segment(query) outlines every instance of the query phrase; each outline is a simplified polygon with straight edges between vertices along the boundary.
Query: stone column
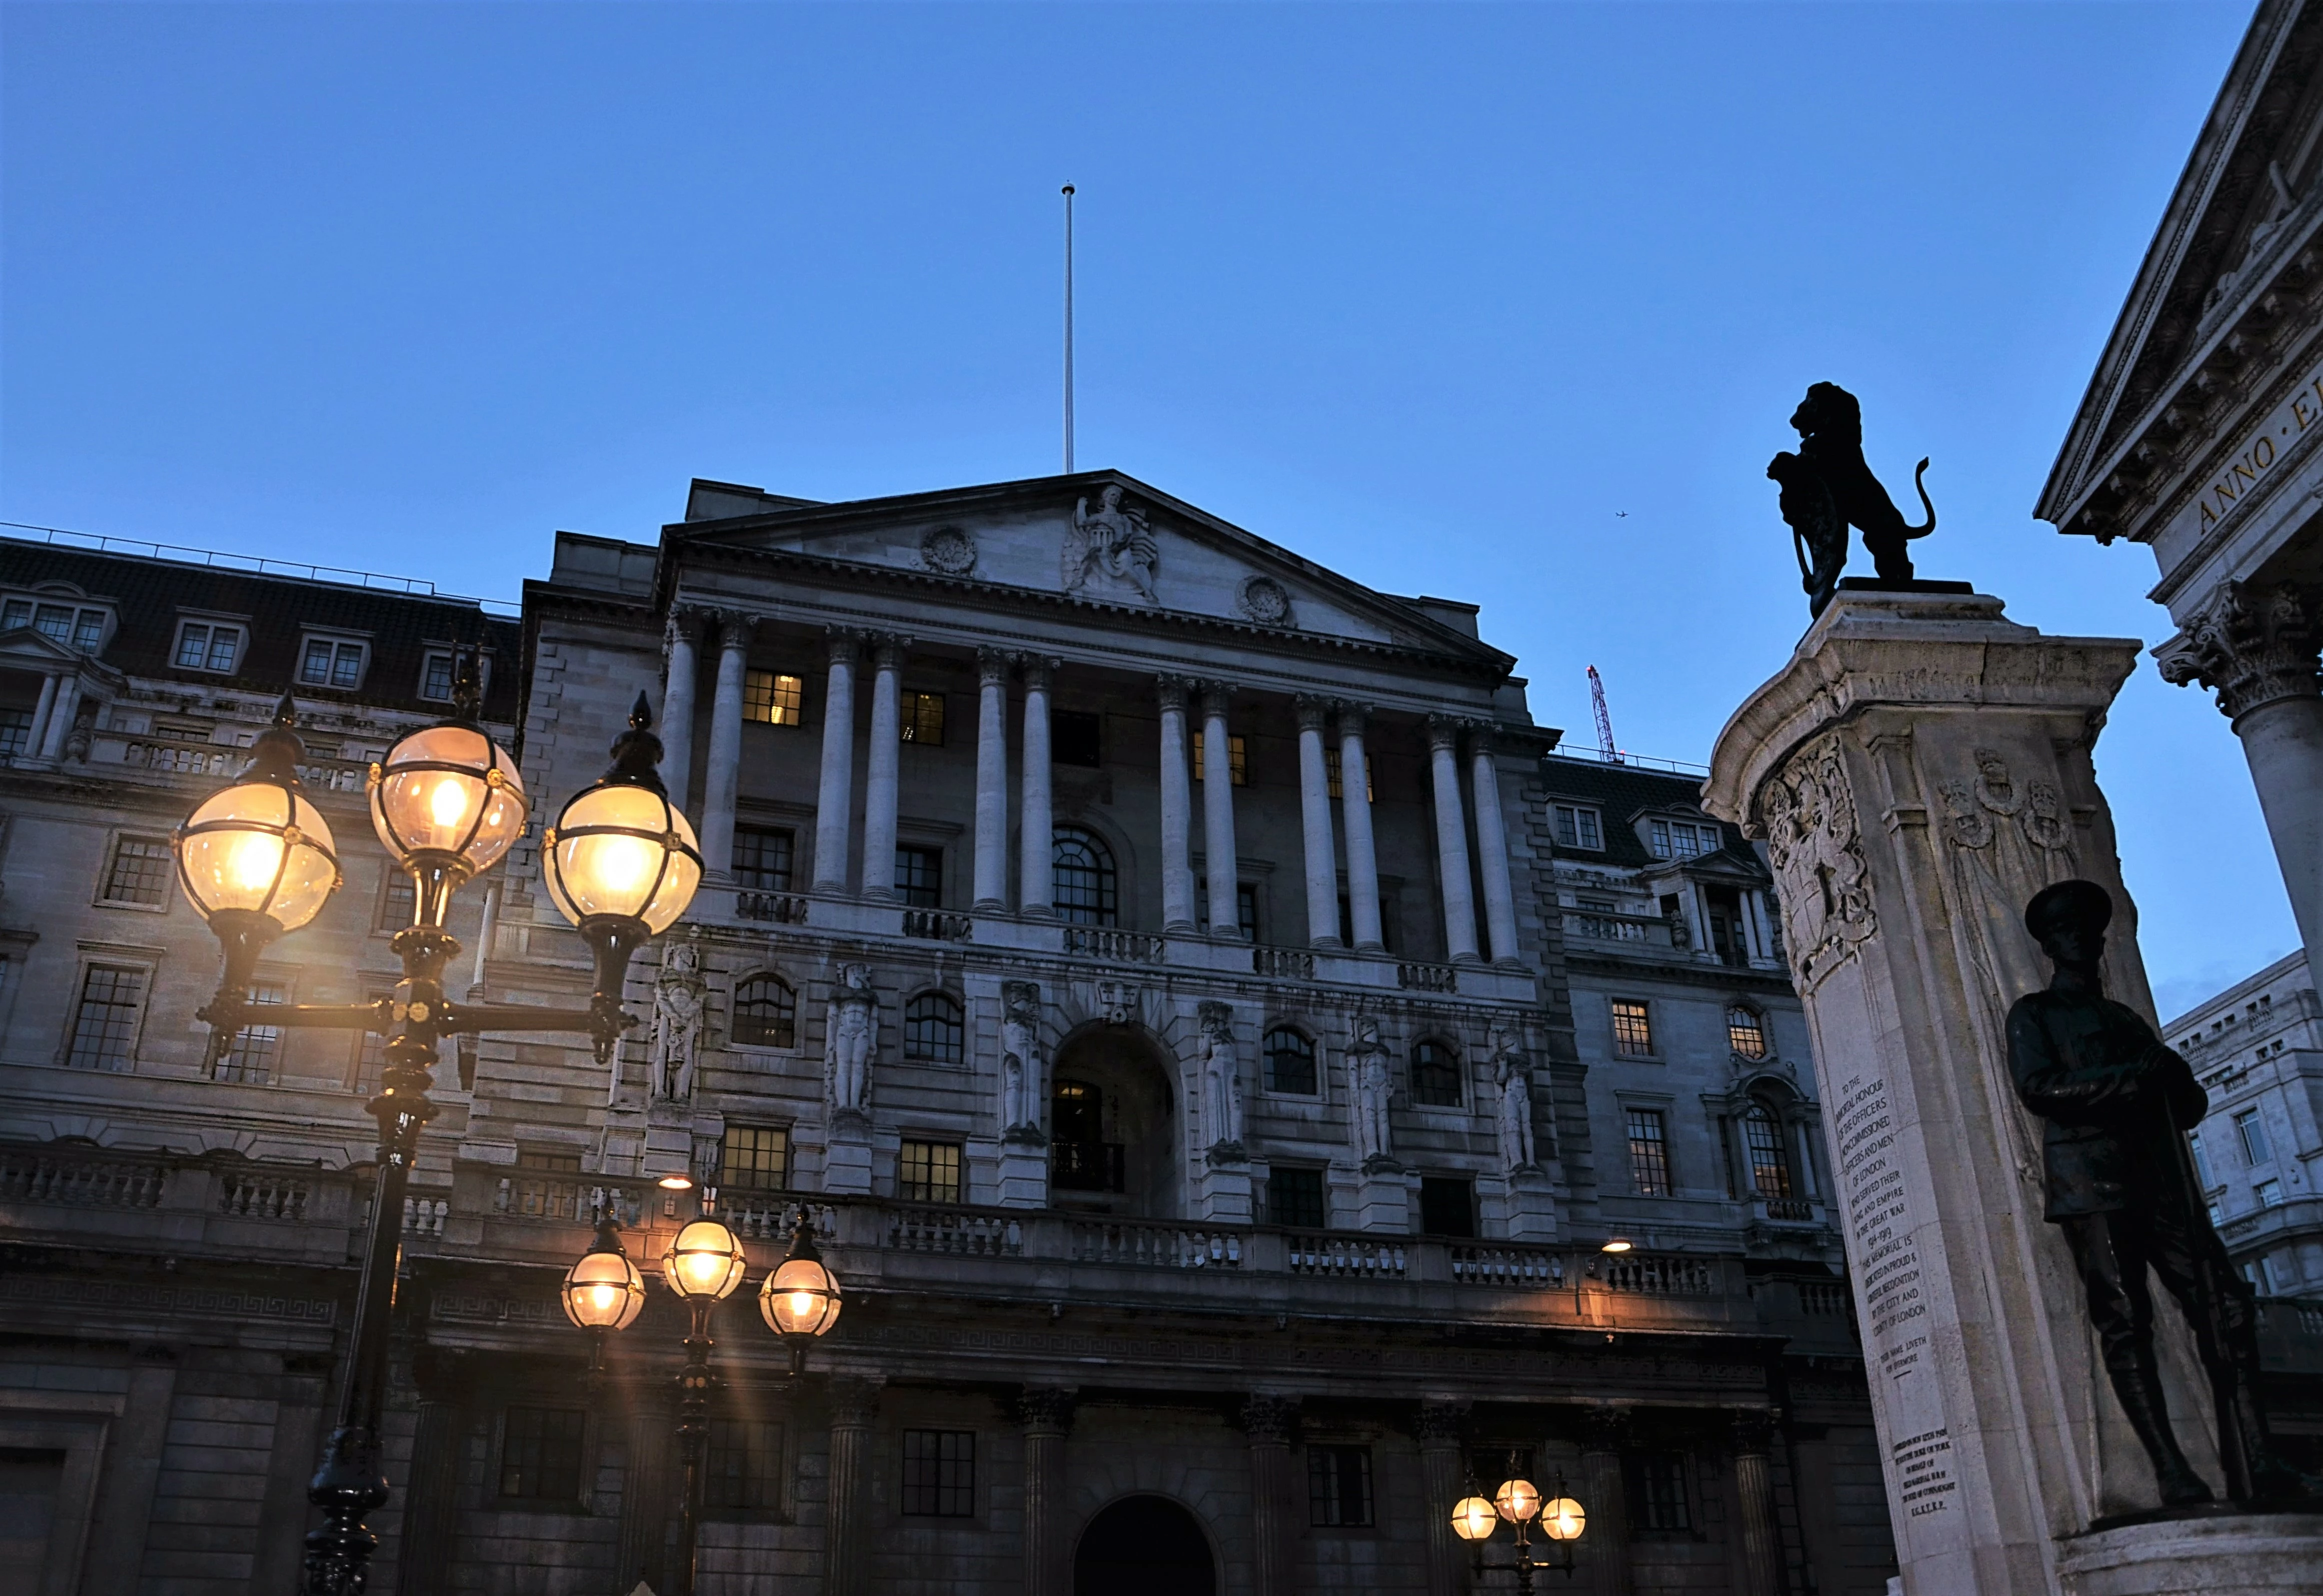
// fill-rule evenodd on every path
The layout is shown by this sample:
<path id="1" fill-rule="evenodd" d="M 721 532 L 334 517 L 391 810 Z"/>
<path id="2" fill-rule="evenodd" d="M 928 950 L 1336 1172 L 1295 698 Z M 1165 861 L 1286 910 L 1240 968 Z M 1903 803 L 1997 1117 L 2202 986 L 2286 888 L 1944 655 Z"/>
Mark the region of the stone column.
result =
<path id="1" fill-rule="evenodd" d="M 464 1359 L 423 1348 L 414 1365 L 419 1398 L 397 1558 L 397 1596 L 433 1596 L 451 1584 L 459 1503 L 461 1450 L 461 1412 L 471 1390 Z M 307 1515 L 302 1500 L 297 1517 L 301 1535 Z"/>
<path id="2" fill-rule="evenodd" d="M 79 685 L 77 676 L 69 675 L 52 679 L 56 685 L 54 701 L 40 739 L 39 753 L 43 759 L 55 759 L 60 757 L 64 741 L 73 723 L 79 695 Z"/>
<path id="3" fill-rule="evenodd" d="M 834 630 L 828 638 L 828 672 L 819 778 L 813 886 L 816 892 L 843 893 L 847 886 L 851 824 L 854 711 L 854 676 L 859 652 L 854 635 Z"/>
<path id="4" fill-rule="evenodd" d="M 1203 684 L 1201 707 L 1204 724 L 1204 764 L 1203 797 L 1206 849 L 1205 873 L 1210 935 L 1239 939 L 1238 869 L 1231 774 L 1231 742 L 1226 712 L 1233 687 L 1215 682 Z"/>
<path id="5" fill-rule="evenodd" d="M 1033 917 L 1053 917 L 1053 815 L 1051 792 L 1052 771 L 1049 698 L 1052 673 L 1061 661 L 1026 655 L 1019 660 L 1024 685 L 1022 792 L 1020 801 L 1020 913 Z"/>
<path id="6" fill-rule="evenodd" d="M 2225 582 L 2176 637 L 2155 651 L 2162 675 L 2175 683 L 2199 683 L 2216 691 L 2219 708 L 2241 741 L 2311 968 L 2323 970 L 2323 694 L 2318 693 L 2318 644 L 2323 644 L 2323 618 L 2313 597 L 2291 584 L 2265 586 Z"/>
<path id="7" fill-rule="evenodd" d="M 978 649 L 979 703 L 977 752 L 973 911 L 979 913 L 1004 913 L 1006 907 L 1007 857 L 1007 766 L 1005 722 L 1009 664 L 1004 652 L 986 647 Z"/>
<path id="8" fill-rule="evenodd" d="M 45 742 L 57 695 L 59 678 L 53 674 L 43 676 L 34 711 L 19 757 L 29 760 L 39 757 Z"/>
<path id="9" fill-rule="evenodd" d="M 1428 723 L 1432 787 L 1447 957 L 1455 964 L 1479 961 L 1468 852 L 1456 759 L 1458 724 L 1445 717 L 1430 717 Z"/>
<path id="10" fill-rule="evenodd" d="M 1454 1533 L 1450 1520 L 1453 1509 L 1464 1495 L 1464 1476 L 1462 1457 L 1465 1406 L 1455 1402 L 1422 1400 L 1419 1412 L 1417 1429 L 1428 1550 L 1427 1570 L 1428 1596 L 1462 1596 L 1465 1587 L 1464 1559 L 1465 1545 Z"/>
<path id="11" fill-rule="evenodd" d="M 1324 740 L 1327 705 L 1321 701 L 1301 696 L 1297 702 L 1303 846 L 1309 942 L 1316 947 L 1336 948 L 1339 946 L 1336 850 L 1333 834 Z"/>
<path id="12" fill-rule="evenodd" d="M 1586 1496 L 1580 1500 L 1588 1518 L 1580 1545 L 1597 1596 L 1631 1596 L 1634 1590 L 1622 1452 L 1628 1433 L 1627 1412 L 1618 1409 L 1598 1409 L 1584 1415 L 1582 1437 L 1582 1469 Z"/>
<path id="13" fill-rule="evenodd" d="M 1294 1596 L 1298 1589 L 1297 1495 L 1292 1485 L 1291 1442 L 1299 1410 L 1298 1399 L 1253 1393 L 1244 1399 L 1240 1415 L 1249 1453 L 1253 1516 L 1253 1596 Z"/>
<path id="14" fill-rule="evenodd" d="M 1365 744 L 1365 710 L 1342 702 L 1337 707 L 1342 794 L 1341 812 L 1345 835 L 1350 909 L 1349 932 L 1358 951 L 1382 951 L 1383 940 Z"/>
<path id="15" fill-rule="evenodd" d="M 1477 727 L 1471 733 L 1472 793 L 1492 959 L 1501 966 L 1521 968 L 1518 949 L 1513 889 L 1501 800 L 1495 748 L 1490 728 Z"/>
<path id="16" fill-rule="evenodd" d="M 1190 857 L 1191 807 L 1188 741 L 1186 727 L 1187 682 L 1174 675 L 1156 679 L 1160 708 L 1160 785 L 1164 930 L 1180 932 L 1193 931 L 1197 923 Z"/>
<path id="17" fill-rule="evenodd" d="M 720 651 L 708 751 L 701 836 L 705 871 L 722 877 L 730 872 L 740 750 L 745 665 L 753 624 L 748 617 L 721 615 L 718 630 Z"/>
<path id="18" fill-rule="evenodd" d="M 167 1433 L 170 1428 L 179 1358 L 174 1347 L 141 1347 L 129 1371 L 121 1415 L 106 1437 L 94 1508 L 94 1527 L 83 1560 L 78 1589 L 91 1592 L 135 1591 L 139 1581 Z M 280 1466 L 286 1448 L 296 1444 L 281 1435 L 279 1407 L 274 1463 Z M 310 1432 L 308 1451 L 299 1459 L 310 1474 L 319 1447 Z M 313 1382 L 284 1380 L 285 1385 L 307 1386 Z"/>
<path id="19" fill-rule="evenodd" d="M 824 1553 L 826 1596 L 865 1596 L 869 1590 L 874 1529 L 869 1520 L 868 1483 L 872 1432 L 880 1390 L 879 1381 L 853 1377 L 836 1377 L 831 1381 L 831 1422 Z"/>
<path id="20" fill-rule="evenodd" d="M 665 637 L 666 682 L 659 719 L 656 727 L 664 746 L 664 758 L 659 769 L 672 805 L 681 811 L 687 809 L 691 794 L 692 750 L 698 664 L 695 638 L 700 619 L 692 610 L 674 609 L 668 619 Z"/>
<path id="21" fill-rule="evenodd" d="M 1785 1577 L 1770 1456 L 1774 1435 L 1773 1416 L 1762 1411 L 1747 1409 L 1735 1415 L 1732 1437 L 1740 1577 L 1737 1596 L 1785 1596 Z"/>
<path id="22" fill-rule="evenodd" d="M 2049 637 L 2007 620 L 1993 597 L 1863 591 L 1838 593 L 1778 674 L 1747 698 L 1720 734 L 1703 806 L 1767 843 L 1834 1154 L 1833 1202 L 1841 1215 L 1903 1580 L 1912 1591 L 2037 1593 L 2070 1590 L 2063 1565 L 2133 1531 L 2087 1532 L 2094 1520 L 2156 1507 L 2155 1476 L 2098 1363 L 2082 1287 L 2061 1231 L 2042 1215 L 2043 1126 L 2016 1102 L 2005 1029 L 2010 1005 L 2052 974 L 2021 922 L 2025 904 L 2042 885 L 2078 876 L 2104 887 L 2116 907 L 2103 973 L 2107 995 L 2151 1021 L 2153 1013 L 2107 807 L 2093 775 L 2092 744 L 2140 649 L 2136 640 Z M 2211 1399 L 2176 1311 L 2154 1316 L 2165 1404 L 2192 1463 L 2217 1488 L 2221 1484 Z"/>
<path id="23" fill-rule="evenodd" d="M 1074 1392 L 1052 1388 L 1026 1387 L 1020 1395 L 1017 1410 L 1023 1431 L 1024 1481 L 1022 1542 L 1026 1596 L 1071 1596 L 1073 1583 L 1070 1552 L 1064 1540 L 1067 1507 L 1066 1441 L 1072 1417 Z"/>
<path id="24" fill-rule="evenodd" d="M 864 831 L 863 895 L 875 901 L 893 901 L 895 882 L 900 748 L 899 680 L 901 660 L 908 641 L 886 633 L 873 639 L 875 674 L 871 707 Z"/>

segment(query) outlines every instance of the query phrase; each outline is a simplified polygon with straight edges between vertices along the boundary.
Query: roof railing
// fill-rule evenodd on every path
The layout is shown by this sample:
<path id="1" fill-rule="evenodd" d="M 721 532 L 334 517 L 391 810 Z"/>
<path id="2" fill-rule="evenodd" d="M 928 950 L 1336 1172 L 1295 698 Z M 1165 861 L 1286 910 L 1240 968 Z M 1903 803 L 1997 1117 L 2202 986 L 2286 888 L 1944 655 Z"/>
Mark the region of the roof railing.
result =
<path id="1" fill-rule="evenodd" d="M 513 617 L 520 615 L 521 606 L 512 601 L 448 593 L 426 579 L 396 576 L 353 569 L 195 548 L 188 546 L 2 520 L 0 527 L 41 536 L 26 537 L 0 533 L 0 541 L 17 541 L 98 553 L 125 555 L 254 574 L 288 577 L 475 606 L 488 613 Z"/>
<path id="2" fill-rule="evenodd" d="M 1641 755 L 1624 750 L 1609 757 L 1598 750 L 1587 748 L 1571 749 L 1560 748 L 1543 757 L 1552 760 L 1639 768 L 1684 775 L 1708 777 L 1711 770 L 1707 765 Z"/>

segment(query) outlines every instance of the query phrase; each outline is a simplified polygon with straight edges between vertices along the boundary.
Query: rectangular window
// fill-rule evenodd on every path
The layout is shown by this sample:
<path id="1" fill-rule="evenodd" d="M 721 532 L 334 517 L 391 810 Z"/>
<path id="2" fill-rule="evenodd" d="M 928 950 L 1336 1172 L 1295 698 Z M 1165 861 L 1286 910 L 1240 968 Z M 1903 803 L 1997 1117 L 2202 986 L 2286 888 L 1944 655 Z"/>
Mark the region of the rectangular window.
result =
<path id="1" fill-rule="evenodd" d="M 1309 1465 L 1310 1523 L 1318 1527 L 1361 1527 L 1373 1525 L 1371 1460 L 1367 1445 L 1309 1445 L 1307 1449 Z"/>
<path id="2" fill-rule="evenodd" d="M 277 1067 L 281 1032 L 280 1027 L 269 1025 L 247 1025 L 239 1032 L 232 1048 L 216 1062 L 212 1078 L 219 1081 L 262 1085 L 269 1083 Z M 247 997 L 252 1004 L 265 1005 L 280 1004 L 287 1000 L 286 991 L 280 983 L 254 982 L 249 989 Z"/>
<path id="3" fill-rule="evenodd" d="M 1246 739 L 1241 735 L 1229 734 L 1229 765 L 1230 784 L 1234 786 L 1247 786 Z M 1198 730 L 1192 734 L 1193 754 L 1193 778 L 1197 783 L 1205 779 L 1204 733 Z"/>
<path id="4" fill-rule="evenodd" d="M 2196 1131 L 2188 1133 L 2188 1143 L 2201 1185 L 2207 1189 L 2218 1184 L 2212 1172 L 2200 1132 Z"/>
<path id="5" fill-rule="evenodd" d="M 28 747 L 33 711 L 26 708 L 0 708 L 0 757 L 13 757 L 23 754 Z"/>
<path id="6" fill-rule="evenodd" d="M 2236 1114 L 2234 1118 L 2246 1164 L 2254 1166 L 2271 1160 L 2271 1151 L 2259 1111 L 2254 1108 Z"/>
<path id="7" fill-rule="evenodd" d="M 399 931 L 413 924 L 416 918 L 416 894 L 411 878 L 399 867 L 390 864 L 386 867 L 376 930 L 390 932 Z"/>
<path id="8" fill-rule="evenodd" d="M 1601 818 L 1598 811 L 1589 807 L 1559 804 L 1553 806 L 1554 827 L 1557 842 L 1566 847 L 1601 852 L 1603 847 Z"/>
<path id="9" fill-rule="evenodd" d="M 1420 1219 L 1423 1234 L 1456 1237 L 1474 1237 L 1475 1231 L 1473 1184 L 1464 1177 L 1423 1177 L 1420 1182 Z"/>
<path id="10" fill-rule="evenodd" d="M 932 909 L 941 906 L 941 848 L 916 846 L 898 846 L 895 855 L 895 882 L 897 896 L 906 906 Z"/>
<path id="11" fill-rule="evenodd" d="M 743 714 L 746 720 L 777 726 L 796 726 L 802 724 L 803 678 L 795 675 L 745 670 Z"/>
<path id="12" fill-rule="evenodd" d="M 1633 1183 L 1640 1196 L 1670 1196 L 1672 1189 L 1666 1144 L 1665 1118 L 1662 1111 L 1633 1108 L 1626 1111 L 1627 1134 Z"/>
<path id="13" fill-rule="evenodd" d="M 1336 748 L 1327 747 L 1325 752 L 1328 796 L 1336 800 L 1344 797 L 1341 767 L 1341 754 Z M 1375 784 L 1372 757 L 1368 752 L 1364 755 L 1366 802 L 1375 802 Z"/>
<path id="14" fill-rule="evenodd" d="M 386 1060 L 386 1039 L 378 1033 L 365 1031 L 357 1038 L 354 1092 L 367 1101 L 380 1093 Z M 373 1001 L 389 994 L 382 991 L 370 994 L 369 1000 Z"/>
<path id="15" fill-rule="evenodd" d="M 2255 1185 L 2254 1194 L 2259 1207 L 2263 1209 L 2281 1206 L 2283 1199 L 2279 1179 L 2271 1179 Z"/>
<path id="16" fill-rule="evenodd" d="M 124 836 L 117 840 L 101 895 L 104 902 L 157 906 L 167 903 L 174 862 L 169 843 L 164 839 Z"/>
<path id="17" fill-rule="evenodd" d="M 779 1485 L 784 1431 L 779 1422 L 713 1418 L 709 1424 L 703 1482 L 705 1505 L 712 1509 L 744 1510 L 771 1509 L 780 1507 Z"/>
<path id="18" fill-rule="evenodd" d="M 1319 1229 L 1328 1223 L 1323 1170 L 1312 1169 L 1276 1169 L 1269 1173 L 1266 1190 L 1270 1223 L 1279 1226 Z"/>
<path id="19" fill-rule="evenodd" d="M 454 681 L 454 656 L 449 651 L 430 651 L 424 657 L 419 695 L 424 700 L 447 702 L 452 698 Z"/>
<path id="20" fill-rule="evenodd" d="M 179 668 L 225 674 L 233 671 L 239 656 L 243 633 L 239 627 L 188 621 L 182 625 L 174 662 Z"/>
<path id="21" fill-rule="evenodd" d="M 1051 714 L 1051 749 L 1052 764 L 1094 768 L 1102 766 L 1102 717 L 1092 712 L 1058 711 Z"/>
<path id="22" fill-rule="evenodd" d="M 2225 1215 L 2221 1205 L 2216 1201 L 2211 1201 L 2207 1206 L 2207 1211 L 2209 1221 L 2214 1228 L 2223 1224 Z"/>
<path id="23" fill-rule="evenodd" d="M 901 741 L 923 746 L 940 747 L 945 742 L 945 697 L 941 693 L 914 693 L 904 695 L 901 722 Z"/>
<path id="24" fill-rule="evenodd" d="M 719 1183 L 722 1188 L 747 1191 L 779 1191 L 786 1188 L 789 1149 L 787 1128 L 728 1125 L 721 1151 Z"/>
<path id="25" fill-rule="evenodd" d="M 586 1416 L 583 1409 L 510 1407 L 506 1411 L 499 1494 L 503 1498 L 578 1502 L 583 1477 L 583 1449 Z"/>
<path id="26" fill-rule="evenodd" d="M 361 683 L 365 649 L 361 643 L 318 637 L 307 638 L 298 677 L 303 684 L 326 686 L 336 689 L 353 689 Z"/>
<path id="27" fill-rule="evenodd" d="M 907 1516 L 971 1518 L 975 1511 L 975 1435 L 973 1432 L 906 1428 L 903 1433 L 902 1513 Z"/>
<path id="28" fill-rule="evenodd" d="M 897 1184 L 900 1200 L 956 1204 L 961 1197 L 961 1146 L 958 1143 L 905 1140 L 900 1143 Z"/>
<path id="29" fill-rule="evenodd" d="M 30 625 L 32 610 L 32 601 L 21 599 L 11 599 L 6 601 L 4 609 L 0 609 L 0 629 L 14 629 Z"/>
<path id="30" fill-rule="evenodd" d="M 1638 1503 L 1636 1528 L 1649 1536 L 1681 1536 L 1692 1530 L 1684 1459 L 1678 1454 L 1657 1454 L 1640 1456 L 1635 1463 L 1633 1499 Z"/>
<path id="31" fill-rule="evenodd" d="M 121 1070 L 130 1069 L 148 974 L 141 968 L 93 964 L 85 971 L 66 1062 L 71 1067 Z"/>
<path id="32" fill-rule="evenodd" d="M 74 628 L 74 612 L 71 607 L 43 604 L 38 607 L 34 625 L 36 631 L 61 644 L 69 642 Z"/>
<path id="33" fill-rule="evenodd" d="M 519 1148 L 515 1166 L 520 1173 L 514 1182 L 515 1211 L 524 1216 L 569 1220 L 586 1216 L 582 1210 L 578 1181 L 550 1178 L 581 1173 L 581 1159 L 578 1153 L 528 1148 Z"/>
<path id="34" fill-rule="evenodd" d="M 745 826 L 735 828 L 731 865 L 737 885 L 745 890 L 786 892 L 791 888 L 795 835 L 791 830 Z"/>
<path id="35" fill-rule="evenodd" d="M 85 653 L 95 652 L 103 637 L 106 615 L 103 610 L 83 610 L 78 612 L 71 644 L 76 649 Z"/>
<path id="36" fill-rule="evenodd" d="M 1417 1105 L 1456 1108 L 1463 1103 L 1462 1078 L 1458 1055 L 1447 1042 L 1423 1039 L 1413 1047 L 1409 1069 L 1410 1099 Z"/>
<path id="37" fill-rule="evenodd" d="M 1616 1000 L 1610 1003 L 1615 1053 L 1628 1057 L 1649 1057 L 1655 1050 L 1648 1004 L 1642 1001 Z"/>

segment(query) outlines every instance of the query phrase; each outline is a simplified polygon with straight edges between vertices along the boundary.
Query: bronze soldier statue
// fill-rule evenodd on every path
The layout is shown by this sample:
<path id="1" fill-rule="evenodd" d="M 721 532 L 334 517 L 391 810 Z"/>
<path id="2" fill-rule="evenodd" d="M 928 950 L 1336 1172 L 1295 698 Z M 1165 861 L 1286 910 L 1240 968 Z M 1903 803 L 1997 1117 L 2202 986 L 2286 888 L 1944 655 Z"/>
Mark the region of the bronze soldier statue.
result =
<path id="1" fill-rule="evenodd" d="M 2212 1491 L 2190 1465 L 2170 1426 L 2153 1344 L 2149 1268 L 2162 1278 L 2192 1325 L 2215 1399 L 2228 1495 L 2238 1501 L 2300 1495 L 2300 1476 L 2271 1454 L 2262 1400 L 2253 1290 L 2235 1271 L 2208 1215 L 2182 1134 L 2203 1118 L 2208 1101 L 2184 1059 L 2165 1045 L 2140 1014 L 2102 995 L 2099 966 L 2113 905 L 2105 887 L 2071 879 L 2044 888 L 2027 903 L 2024 922 L 2056 968 L 2049 987 L 2017 999 L 2006 1021 L 2010 1066 L 2020 1102 L 2045 1121 L 2046 1219 L 2061 1226 L 2085 1287 L 2088 1307 L 2118 1401 L 2153 1463 L 2165 1507 L 2212 1500 Z"/>

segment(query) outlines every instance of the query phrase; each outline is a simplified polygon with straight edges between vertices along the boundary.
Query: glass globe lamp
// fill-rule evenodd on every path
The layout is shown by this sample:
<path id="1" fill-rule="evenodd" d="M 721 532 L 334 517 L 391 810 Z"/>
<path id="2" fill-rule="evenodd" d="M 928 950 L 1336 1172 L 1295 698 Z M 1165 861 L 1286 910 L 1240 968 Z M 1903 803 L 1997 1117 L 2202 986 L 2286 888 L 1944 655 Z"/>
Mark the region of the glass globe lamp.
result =
<path id="1" fill-rule="evenodd" d="M 1541 1494 L 1534 1483 L 1520 1478 L 1512 1478 L 1502 1482 L 1495 1492 L 1492 1504 L 1500 1516 L 1513 1524 L 1529 1523 L 1541 1511 Z"/>
<path id="2" fill-rule="evenodd" d="M 510 756 L 469 720 L 458 719 L 405 734 L 371 770 L 368 782 L 372 821 L 381 842 L 415 878 L 415 924 L 441 927 L 452 889 L 499 861 L 524 831 L 529 808 L 519 775 Z M 463 699 L 463 710 L 473 712 L 473 697 Z"/>
<path id="3" fill-rule="evenodd" d="M 822 1261 L 813 1239 L 812 1222 L 803 1207 L 794 1229 L 790 1254 L 766 1280 L 759 1293 L 759 1310 L 767 1325 L 785 1341 L 792 1350 L 794 1373 L 803 1369 L 806 1347 L 834 1325 L 842 1307 L 842 1291 L 837 1280 Z"/>
<path id="4" fill-rule="evenodd" d="M 1453 1510 L 1451 1521 L 1455 1534 L 1464 1541 L 1480 1542 L 1488 1539 L 1496 1530 L 1499 1520 L 1493 1503 L 1480 1495 L 1472 1494 L 1456 1504 Z"/>
<path id="5" fill-rule="evenodd" d="M 1540 1509 L 1540 1520 L 1543 1532 L 1549 1540 L 1568 1544 L 1581 1537 L 1586 1526 L 1586 1515 L 1581 1504 L 1572 1498 L 1560 1494 Z"/>
<path id="6" fill-rule="evenodd" d="M 568 1270 L 562 1291 L 562 1303 L 568 1318 L 577 1328 L 601 1334 L 627 1328 L 640 1314 L 646 1297 L 642 1274 L 627 1254 L 612 1220 L 601 1221 L 592 1248 Z"/>
<path id="7" fill-rule="evenodd" d="M 730 1229 L 714 1218 L 703 1216 L 682 1226 L 662 1260 L 664 1276 L 673 1293 L 691 1304 L 707 1305 L 724 1298 L 736 1289 L 748 1266 L 742 1243 Z"/>

